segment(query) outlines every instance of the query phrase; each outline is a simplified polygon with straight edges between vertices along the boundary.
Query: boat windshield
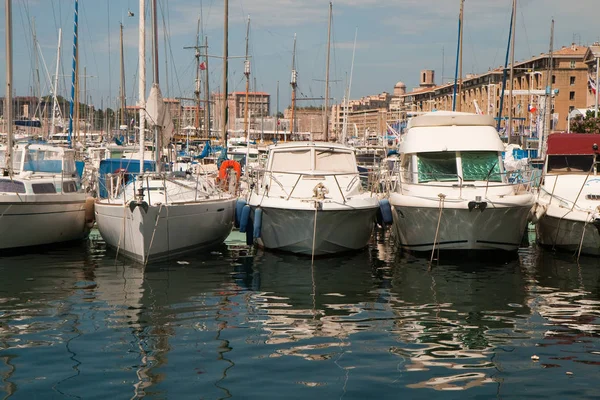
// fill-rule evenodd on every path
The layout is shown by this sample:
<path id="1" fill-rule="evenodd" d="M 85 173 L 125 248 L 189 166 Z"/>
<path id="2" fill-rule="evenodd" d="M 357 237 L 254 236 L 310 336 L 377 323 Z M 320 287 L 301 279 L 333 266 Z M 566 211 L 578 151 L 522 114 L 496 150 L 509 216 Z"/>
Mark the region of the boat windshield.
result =
<path id="1" fill-rule="evenodd" d="M 293 171 L 307 171 L 311 170 L 311 149 L 300 149 L 302 150 L 278 151 L 273 153 L 272 156 L 271 170 L 280 172 Z"/>
<path id="2" fill-rule="evenodd" d="M 430 153 L 419 153 L 417 157 L 418 161 L 418 178 L 419 182 L 441 181 L 458 181 L 456 156 L 456 152 L 432 152 Z"/>
<path id="3" fill-rule="evenodd" d="M 502 182 L 502 176 L 500 172 L 498 153 L 491 151 L 484 152 L 461 152 L 463 181 L 481 181 Z"/>
<path id="4" fill-rule="evenodd" d="M 548 158 L 548 172 L 557 173 L 583 173 L 587 174 L 591 169 L 594 162 L 594 155 L 550 155 Z"/>
<path id="5" fill-rule="evenodd" d="M 353 154 L 349 152 L 319 151 L 317 149 L 316 156 L 315 170 L 320 171 L 332 172 L 349 173 L 357 172 L 355 164 L 355 158 Z"/>

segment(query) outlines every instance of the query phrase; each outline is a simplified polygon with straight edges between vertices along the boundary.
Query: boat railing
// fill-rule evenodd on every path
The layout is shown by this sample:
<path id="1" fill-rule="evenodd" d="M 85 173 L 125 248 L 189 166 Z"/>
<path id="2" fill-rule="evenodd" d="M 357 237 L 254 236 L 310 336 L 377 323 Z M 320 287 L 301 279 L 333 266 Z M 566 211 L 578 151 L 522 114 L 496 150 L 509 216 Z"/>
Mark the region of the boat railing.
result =
<path id="1" fill-rule="evenodd" d="M 268 179 L 269 183 L 266 189 L 266 194 L 268 197 L 271 186 L 271 183 L 274 182 L 279 186 L 286 196 L 286 200 L 291 199 L 300 181 L 306 177 L 315 179 L 317 178 L 322 179 L 326 177 L 333 177 L 335 183 L 344 203 L 346 202 L 346 197 L 338 179 L 338 176 L 353 176 L 353 178 L 346 187 L 345 191 L 348 192 L 352 189 L 352 185 L 357 183 L 359 180 L 359 176 L 358 172 L 332 172 L 318 171 L 302 172 L 276 171 L 271 170 L 267 171 L 260 171 L 263 173 L 257 175 L 256 178 L 258 182 L 263 182 Z M 279 179 L 274 174 L 292 175 L 297 176 L 289 193 Z M 254 185 L 257 195 L 259 192 L 259 185 Z"/>

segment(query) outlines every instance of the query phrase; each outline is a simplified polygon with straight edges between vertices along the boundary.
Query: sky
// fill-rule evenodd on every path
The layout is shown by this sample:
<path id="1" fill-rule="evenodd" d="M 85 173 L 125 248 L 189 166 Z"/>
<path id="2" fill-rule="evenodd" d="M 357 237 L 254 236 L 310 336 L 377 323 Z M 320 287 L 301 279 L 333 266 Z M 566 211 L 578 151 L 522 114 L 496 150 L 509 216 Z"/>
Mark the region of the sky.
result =
<path id="1" fill-rule="evenodd" d="M 458 20 L 460 0 L 333 0 L 330 64 L 330 95 L 335 103 L 340 103 L 348 86 L 351 99 L 392 90 L 397 81 L 405 82 L 409 91 L 418 86 L 420 69 L 435 69 L 436 84 L 452 80 L 455 72 Z M 249 53 L 251 58 L 251 88 L 271 93 L 271 113 L 289 106 L 291 96 L 290 81 L 294 35 L 297 39 L 298 98 L 323 98 L 325 90 L 328 14 L 328 0 L 229 0 L 229 91 L 245 91 L 244 64 L 246 23 L 250 17 Z M 87 74 L 85 81 L 88 101 L 99 107 L 116 107 L 120 81 L 119 25 L 124 25 L 125 80 L 127 104 L 137 102 L 139 0 L 79 0 L 79 62 L 81 75 Z M 58 93 L 69 99 L 73 42 L 73 17 L 75 0 L 13 0 L 13 85 L 17 95 L 32 95 L 39 70 L 42 95 L 48 94 L 56 66 L 58 31 L 63 28 Z M 193 98 L 195 71 L 194 51 L 183 47 L 195 45 L 198 20 L 201 19 L 201 37 L 207 36 L 211 91 L 219 91 L 222 84 L 223 26 L 224 0 L 158 0 L 160 85 L 165 97 Z M 515 42 L 515 61 L 521 61 L 549 50 L 551 19 L 555 20 L 554 49 L 575 44 L 588 45 L 600 40 L 600 25 L 594 21 L 598 12 L 598 0 L 518 0 Z M 463 73 L 481 73 L 504 64 L 507 47 L 512 0 L 464 0 Z M 150 0 L 146 0 L 147 30 L 147 77 L 149 86 L 152 80 L 150 41 Z M 3 97 L 5 91 L 5 48 L 1 44 L 0 77 Z M 33 26 L 37 36 L 39 68 L 36 68 L 33 40 Z M 297 106 L 320 106 L 324 102 L 317 100 L 300 100 Z M 2 6 L 1 33 L 5 35 L 5 10 Z M 276 100 L 279 81 L 279 106 Z"/>

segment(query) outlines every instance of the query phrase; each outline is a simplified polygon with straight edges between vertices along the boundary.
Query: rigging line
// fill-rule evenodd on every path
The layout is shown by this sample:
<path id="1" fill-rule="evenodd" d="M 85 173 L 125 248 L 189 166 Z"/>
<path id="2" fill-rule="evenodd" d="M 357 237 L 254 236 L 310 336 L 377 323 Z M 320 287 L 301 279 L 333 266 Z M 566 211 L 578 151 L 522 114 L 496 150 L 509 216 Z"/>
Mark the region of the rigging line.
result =
<path id="1" fill-rule="evenodd" d="M 87 14 L 85 11 L 85 6 L 82 4 L 79 10 L 79 15 L 83 16 L 85 23 L 83 28 L 86 32 L 89 38 L 93 37 L 88 28 L 90 24 L 87 18 Z M 96 54 L 93 50 L 91 53 L 92 55 L 94 66 L 98 75 L 100 70 L 98 64 L 96 57 Z M 82 46 L 84 53 L 84 58 L 87 62 L 87 57 L 88 55 L 86 46 Z M 83 43 L 82 37 L 78 38 L 78 42 L 80 45 L 82 41 Z M 86 95 L 84 92 L 84 99 Z"/>
<path id="2" fill-rule="evenodd" d="M 26 19 L 29 23 L 30 24 L 26 24 L 23 16 L 23 8 L 19 7 L 19 14 L 21 18 L 22 23 L 21 26 L 23 30 L 24 34 L 23 36 L 25 39 L 25 43 L 28 49 L 29 61 L 30 66 L 33 65 L 33 60 L 32 62 L 33 57 L 32 50 L 30 45 L 31 37 L 27 34 L 31 32 L 32 32 L 30 22 L 28 16 Z M 32 68 L 32 73 L 29 77 L 28 83 L 28 87 L 31 86 L 33 74 L 33 70 Z M 26 25 L 29 25 L 29 30 L 25 29 Z"/>
<path id="3" fill-rule="evenodd" d="M 519 3 L 519 7 L 521 12 L 521 19 L 525 36 L 527 45 L 528 46 L 529 54 L 533 54 L 533 52 L 532 52 L 529 40 L 526 27 L 525 19 L 522 7 L 522 3 Z"/>
<path id="4" fill-rule="evenodd" d="M 110 19 L 110 1 L 107 1 L 107 29 L 108 55 L 107 60 L 108 58 L 108 101 L 107 108 L 109 108 L 111 104 L 112 97 L 111 86 L 112 88 L 111 60 L 111 42 Z"/>
<path id="5" fill-rule="evenodd" d="M 172 65 L 171 66 L 172 70 L 171 83 L 173 83 L 173 74 L 177 84 L 178 93 L 184 93 L 181 86 L 181 82 L 179 78 L 179 74 L 177 70 L 177 66 L 175 64 L 175 58 L 173 54 L 173 49 L 171 41 L 170 28 L 170 23 L 165 22 L 165 13 L 162 6 L 162 3 L 159 3 L 161 10 L 162 18 L 164 33 L 166 40 L 167 44 L 165 47 L 165 54 L 167 54 L 167 46 L 168 48 L 168 52 L 170 56 L 169 60 Z M 167 29 L 167 25 L 169 26 Z"/>

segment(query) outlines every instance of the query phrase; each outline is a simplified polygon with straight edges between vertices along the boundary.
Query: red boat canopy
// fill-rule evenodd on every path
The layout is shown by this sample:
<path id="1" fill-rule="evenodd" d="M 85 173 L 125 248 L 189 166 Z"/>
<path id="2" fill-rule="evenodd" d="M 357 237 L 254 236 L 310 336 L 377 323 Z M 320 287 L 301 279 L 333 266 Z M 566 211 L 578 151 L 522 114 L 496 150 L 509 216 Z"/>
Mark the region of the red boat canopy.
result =
<path id="1" fill-rule="evenodd" d="M 598 149 L 600 146 L 600 134 L 572 134 L 557 133 L 548 135 L 547 148 L 547 155 L 592 155 L 595 153 L 599 153 Z"/>

